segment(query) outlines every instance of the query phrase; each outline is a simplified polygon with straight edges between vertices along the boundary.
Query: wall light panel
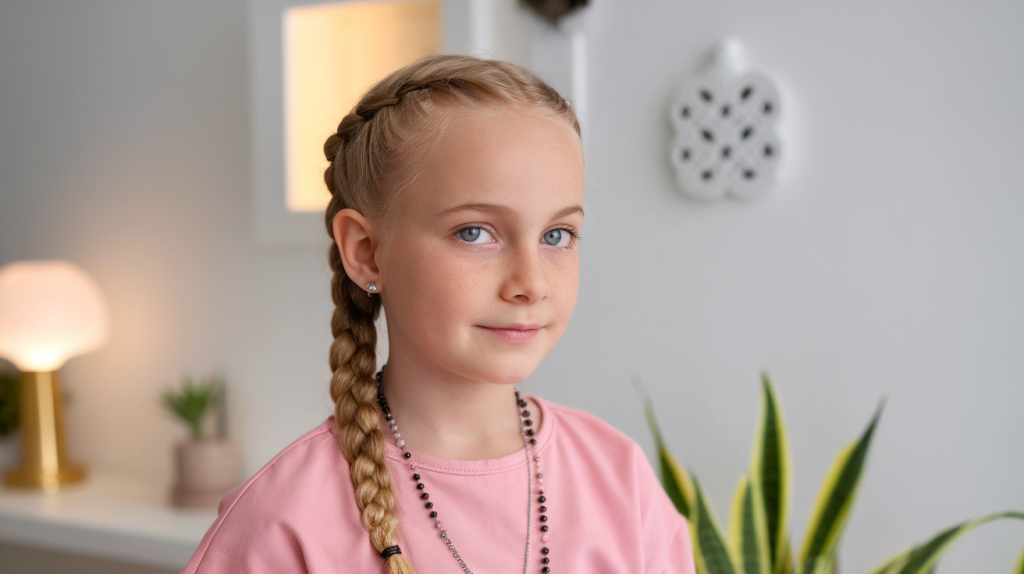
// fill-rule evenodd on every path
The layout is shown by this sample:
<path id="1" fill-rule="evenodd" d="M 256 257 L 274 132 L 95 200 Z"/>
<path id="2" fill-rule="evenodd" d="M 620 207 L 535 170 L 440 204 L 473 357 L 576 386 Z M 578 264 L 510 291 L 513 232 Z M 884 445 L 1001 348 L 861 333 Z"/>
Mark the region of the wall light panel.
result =
<path id="1" fill-rule="evenodd" d="M 355 104 L 364 91 L 387 74 L 424 56 L 440 53 L 443 49 L 442 8 L 440 0 L 407 0 L 397 1 L 350 2 L 290 7 L 284 13 L 284 89 L 286 205 L 289 212 L 315 212 L 323 209 L 330 200 L 322 179 L 327 164 L 323 151 L 323 142 L 336 128 L 339 121 Z"/>

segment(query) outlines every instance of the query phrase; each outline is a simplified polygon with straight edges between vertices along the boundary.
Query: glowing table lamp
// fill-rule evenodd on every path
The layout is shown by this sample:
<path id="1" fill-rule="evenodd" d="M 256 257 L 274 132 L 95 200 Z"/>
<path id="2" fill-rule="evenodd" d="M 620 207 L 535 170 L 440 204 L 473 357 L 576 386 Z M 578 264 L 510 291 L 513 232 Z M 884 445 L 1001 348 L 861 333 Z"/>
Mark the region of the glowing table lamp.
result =
<path id="1" fill-rule="evenodd" d="M 71 463 L 67 457 L 63 404 L 57 371 L 68 359 L 97 349 L 105 343 L 109 332 L 109 319 L 106 304 L 95 282 L 75 265 L 61 261 L 14 262 L 0 268 L 0 355 L 12 361 L 21 371 L 21 406 L 22 456 L 21 467 L 6 474 L 6 483 L 12 486 L 38 487 L 53 492 L 61 484 L 83 480 L 85 468 Z"/>

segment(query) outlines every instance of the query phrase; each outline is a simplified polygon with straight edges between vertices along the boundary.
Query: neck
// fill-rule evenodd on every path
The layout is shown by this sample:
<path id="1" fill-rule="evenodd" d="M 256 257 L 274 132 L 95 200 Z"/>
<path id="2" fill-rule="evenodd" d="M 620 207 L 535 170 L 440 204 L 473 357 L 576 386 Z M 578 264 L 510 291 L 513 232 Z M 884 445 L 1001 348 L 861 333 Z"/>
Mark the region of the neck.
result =
<path id="1" fill-rule="evenodd" d="M 460 460 L 477 460 L 499 458 L 523 448 L 514 386 L 470 380 L 447 373 L 433 372 L 396 356 L 390 359 L 382 378 L 382 384 L 389 407 L 408 449 L 413 452 L 441 458 Z M 390 441 L 391 437 L 384 423 L 385 437 Z"/>

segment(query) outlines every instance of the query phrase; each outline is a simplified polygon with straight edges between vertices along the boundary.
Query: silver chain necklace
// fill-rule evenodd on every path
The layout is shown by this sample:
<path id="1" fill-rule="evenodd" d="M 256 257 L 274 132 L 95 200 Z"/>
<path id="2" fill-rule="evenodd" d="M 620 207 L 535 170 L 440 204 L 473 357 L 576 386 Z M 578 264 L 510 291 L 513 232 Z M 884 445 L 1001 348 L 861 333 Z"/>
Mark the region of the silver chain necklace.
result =
<path id="1" fill-rule="evenodd" d="M 527 473 L 527 529 L 523 573 L 528 574 L 532 524 L 532 509 L 534 501 L 533 484 L 535 477 L 538 483 L 538 499 L 542 536 L 542 541 L 546 542 L 549 527 L 546 523 L 549 518 L 544 514 L 547 510 L 543 484 L 543 475 L 540 468 L 541 457 L 536 454 L 531 455 L 532 447 L 536 445 L 535 431 L 532 427 L 531 413 L 527 409 L 528 405 L 516 389 L 515 396 L 519 413 L 520 430 L 524 443 Z M 382 389 L 382 376 L 384 365 L 376 375 L 378 404 L 389 423 L 396 445 L 401 449 L 409 467 L 413 472 L 412 478 L 417 482 L 417 489 L 421 491 L 420 497 L 429 512 L 429 516 L 435 520 L 435 527 L 440 530 L 440 535 L 460 567 L 465 574 L 473 574 L 461 556 L 448 534 L 431 501 L 420 476 L 416 471 L 417 466 L 411 459 L 413 454 L 408 451 L 389 408 Z M 545 546 L 541 550 L 541 572 L 547 574 L 550 570 L 549 548 Z M 531 462 L 536 463 L 536 476 L 531 468 Z"/>

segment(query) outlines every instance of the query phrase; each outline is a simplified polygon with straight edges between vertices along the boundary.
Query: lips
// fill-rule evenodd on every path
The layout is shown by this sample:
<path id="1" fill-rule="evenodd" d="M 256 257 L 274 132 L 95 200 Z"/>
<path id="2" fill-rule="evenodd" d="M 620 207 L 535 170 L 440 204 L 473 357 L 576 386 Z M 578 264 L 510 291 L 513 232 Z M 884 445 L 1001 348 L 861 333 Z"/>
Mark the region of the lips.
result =
<path id="1" fill-rule="evenodd" d="M 489 333 L 494 335 L 507 342 L 526 342 L 532 340 L 536 335 L 542 326 L 538 324 L 533 324 L 517 323 L 511 325 L 495 327 L 479 326 L 482 329 Z"/>
<path id="2" fill-rule="evenodd" d="M 486 326 L 483 327 L 485 328 L 501 330 L 536 330 L 542 327 L 540 324 L 530 323 L 532 324 L 518 323 L 505 326 L 488 327 Z"/>

